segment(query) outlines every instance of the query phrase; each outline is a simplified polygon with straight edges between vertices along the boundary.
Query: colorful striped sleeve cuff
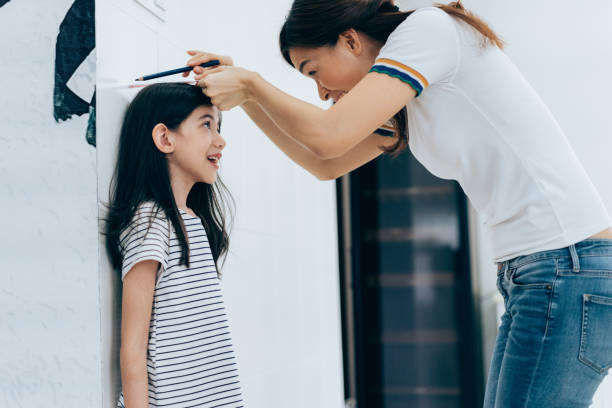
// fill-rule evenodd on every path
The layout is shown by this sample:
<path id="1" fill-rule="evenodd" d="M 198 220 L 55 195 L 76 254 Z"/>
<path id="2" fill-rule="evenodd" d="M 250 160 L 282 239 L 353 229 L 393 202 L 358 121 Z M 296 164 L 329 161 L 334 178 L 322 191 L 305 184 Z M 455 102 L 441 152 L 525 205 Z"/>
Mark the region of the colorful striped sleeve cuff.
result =
<path id="1" fill-rule="evenodd" d="M 395 136 L 395 128 L 392 122 L 393 121 L 389 121 L 377 129 L 374 133 L 387 137 L 391 137 Z"/>
<path id="2" fill-rule="evenodd" d="M 419 96 L 425 88 L 429 87 L 429 84 L 425 77 L 415 70 L 405 65 L 390 59 L 383 58 L 375 60 L 375 65 L 370 69 L 370 72 L 376 72 L 385 74 L 397 78 L 410 85 L 416 92 L 416 96 Z"/>

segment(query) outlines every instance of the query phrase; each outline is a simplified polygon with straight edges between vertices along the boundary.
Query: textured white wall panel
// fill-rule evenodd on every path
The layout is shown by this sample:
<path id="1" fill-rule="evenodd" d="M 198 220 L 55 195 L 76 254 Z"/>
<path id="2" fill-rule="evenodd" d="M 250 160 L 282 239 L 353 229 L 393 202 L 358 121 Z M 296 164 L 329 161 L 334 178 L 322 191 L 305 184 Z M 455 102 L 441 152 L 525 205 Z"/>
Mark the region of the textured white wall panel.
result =
<path id="1" fill-rule="evenodd" d="M 53 118 L 53 97 L 55 46 L 59 25 L 71 4 L 72 0 L 44 1 L 10 1 L 0 9 L 0 49 L 2 56 L 0 67 L 0 122 L 3 126 L 0 136 L 0 245 L 2 280 L 0 287 L 0 407 L 99 407 L 101 402 L 99 311 L 96 190 L 96 151 L 84 140 L 88 114 L 57 124 Z"/>

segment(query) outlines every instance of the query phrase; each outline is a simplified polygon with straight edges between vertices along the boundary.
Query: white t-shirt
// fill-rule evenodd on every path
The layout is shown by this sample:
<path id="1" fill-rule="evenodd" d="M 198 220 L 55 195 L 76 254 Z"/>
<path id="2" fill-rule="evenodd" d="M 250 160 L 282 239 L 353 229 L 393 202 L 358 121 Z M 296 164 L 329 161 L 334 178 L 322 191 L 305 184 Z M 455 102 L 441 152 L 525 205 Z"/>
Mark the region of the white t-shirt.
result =
<path id="1" fill-rule="evenodd" d="M 147 351 L 148 393 L 150 406 L 183 408 L 192 407 L 211 408 L 215 407 L 240 408 L 244 406 L 241 391 L 238 370 L 230 333 L 230 328 L 215 264 L 208 241 L 206 232 L 200 219 L 179 209 L 187 234 L 190 267 L 180 264 L 181 247 L 174 229 L 162 210 L 158 210 L 153 202 L 145 202 L 140 205 L 134 216 L 131 225 L 121 233 L 121 243 L 124 249 L 121 275 L 123 280 L 136 263 L 146 260 L 156 260 L 161 264 L 157 274 L 152 307 Z M 125 408 L 124 395 L 121 391 L 117 404 L 118 408 Z"/>
<path id="2" fill-rule="evenodd" d="M 560 248 L 576 243 L 608 227 L 612 224 L 600 197 L 550 111 L 506 55 L 494 45 L 483 46 L 483 36 L 470 26 L 435 7 L 427 7 L 415 11 L 392 32 L 379 54 L 372 70 L 395 77 L 411 85 L 418 96 L 407 105 L 410 149 L 416 158 L 432 173 L 441 178 L 457 180 L 476 209 L 484 219 L 496 262 L 540 251 Z"/>

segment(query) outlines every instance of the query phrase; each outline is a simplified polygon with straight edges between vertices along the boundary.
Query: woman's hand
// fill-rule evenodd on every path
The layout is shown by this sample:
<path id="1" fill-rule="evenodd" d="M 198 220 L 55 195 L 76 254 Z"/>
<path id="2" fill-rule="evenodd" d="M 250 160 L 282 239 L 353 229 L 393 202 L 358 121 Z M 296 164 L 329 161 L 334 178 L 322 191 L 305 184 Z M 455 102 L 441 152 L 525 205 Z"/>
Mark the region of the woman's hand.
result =
<path id="1" fill-rule="evenodd" d="M 197 50 L 190 50 L 186 52 L 192 57 L 187 61 L 187 66 L 194 66 L 193 72 L 196 80 L 200 79 L 201 74 L 203 74 L 207 68 L 199 67 L 200 64 L 213 60 L 220 60 L 220 65 L 233 66 L 233 61 L 231 57 L 227 56 L 218 55 Z M 191 72 L 186 72 L 181 75 L 184 77 L 188 77 Z"/>
<path id="2" fill-rule="evenodd" d="M 236 106 L 241 105 L 250 99 L 249 86 L 255 73 L 239 67 L 229 66 L 218 66 L 213 68 L 207 69 L 201 74 L 194 76 L 199 80 L 197 85 L 201 87 L 204 93 L 211 98 L 212 103 L 219 109 L 223 111 L 228 110 Z"/>

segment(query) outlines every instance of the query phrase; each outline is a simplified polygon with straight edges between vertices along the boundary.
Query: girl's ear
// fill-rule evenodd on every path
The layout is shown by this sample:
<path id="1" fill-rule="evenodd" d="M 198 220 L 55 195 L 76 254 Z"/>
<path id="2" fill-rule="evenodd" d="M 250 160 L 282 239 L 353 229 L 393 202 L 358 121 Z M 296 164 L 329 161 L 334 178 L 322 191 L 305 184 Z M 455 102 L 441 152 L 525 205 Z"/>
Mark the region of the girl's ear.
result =
<path id="1" fill-rule="evenodd" d="M 362 53 L 363 49 L 363 45 L 360 38 L 359 33 L 355 30 L 351 28 L 347 30 L 339 35 L 339 41 L 347 47 L 353 54 L 358 56 Z"/>
<path id="2" fill-rule="evenodd" d="M 159 150 L 163 153 L 172 153 L 175 148 L 175 143 L 174 136 L 164 124 L 160 123 L 153 128 L 152 135 L 153 141 L 158 150 Z"/>

